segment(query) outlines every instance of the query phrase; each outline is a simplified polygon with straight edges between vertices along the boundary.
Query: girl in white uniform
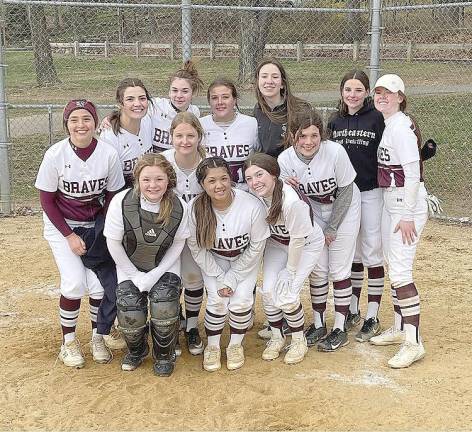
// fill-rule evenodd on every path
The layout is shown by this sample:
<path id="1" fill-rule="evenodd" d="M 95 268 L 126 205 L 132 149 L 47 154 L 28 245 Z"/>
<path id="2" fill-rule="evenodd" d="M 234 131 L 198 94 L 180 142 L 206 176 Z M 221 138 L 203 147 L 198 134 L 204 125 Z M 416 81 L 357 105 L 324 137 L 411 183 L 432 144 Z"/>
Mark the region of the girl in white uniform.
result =
<path id="1" fill-rule="evenodd" d="M 172 137 L 173 148 L 161 153 L 172 164 L 177 176 L 177 185 L 173 191 L 188 203 L 203 190 L 196 177 L 196 169 L 201 160 L 205 158 L 205 150 L 202 144 L 204 133 L 203 129 L 197 117 L 189 112 L 180 112 L 174 119 L 170 129 Z M 202 354 L 204 347 L 198 329 L 198 318 L 203 298 L 203 279 L 200 269 L 194 260 L 187 245 L 183 249 L 181 257 L 182 267 L 182 279 L 184 290 L 185 312 L 185 334 L 189 351 L 193 355 Z"/>
<path id="2" fill-rule="evenodd" d="M 172 189 L 176 186 L 176 176 L 171 164 L 160 154 L 145 154 L 138 160 L 134 173 L 136 179 L 134 189 L 126 189 L 115 196 L 111 203 L 106 219 L 104 233 L 110 253 L 116 263 L 118 280 L 117 295 L 118 322 L 128 347 L 128 352 L 122 360 L 122 371 L 133 371 L 143 362 L 149 351 L 147 340 L 148 309 L 151 317 L 150 327 L 153 344 L 154 374 L 167 377 L 173 373 L 175 362 L 175 344 L 178 337 L 179 301 L 181 284 L 180 277 L 180 256 L 188 234 L 188 214 L 187 205 L 182 199 L 175 196 Z"/>
<path id="3" fill-rule="evenodd" d="M 257 120 L 253 117 L 242 114 L 237 111 L 237 104 L 238 96 L 236 86 L 229 79 L 221 78 L 211 82 L 207 92 L 207 98 L 211 108 L 211 114 L 200 119 L 205 135 L 204 143 L 208 156 L 220 156 L 229 163 L 232 178 L 237 187 L 247 190 L 243 173 L 243 164 L 258 147 L 258 133 Z"/>
<path id="4" fill-rule="evenodd" d="M 419 334 L 420 302 L 418 292 L 413 280 L 413 266 L 418 242 L 428 216 L 426 193 L 422 177 L 422 164 L 419 151 L 421 140 L 418 128 L 404 112 L 406 105 L 405 86 L 400 77 L 391 73 L 379 78 L 375 86 L 374 102 L 377 109 L 383 114 L 386 126 L 378 149 L 378 177 L 379 185 L 383 190 L 384 205 L 382 219 L 382 244 L 391 284 L 394 309 L 394 325 L 383 333 L 370 339 L 371 344 L 378 345 L 403 344 L 396 355 L 389 360 L 388 365 L 393 368 L 405 368 L 424 357 L 425 351 Z"/>
<path id="5" fill-rule="evenodd" d="M 293 138 L 294 145 L 281 153 L 278 159 L 282 178 L 299 189 L 309 197 L 316 221 L 325 234 L 325 246 L 318 262 L 310 277 L 310 286 L 314 316 L 314 324 L 308 328 L 306 333 L 308 344 L 313 345 L 326 335 L 325 313 L 329 279 L 333 282 L 335 311 L 335 318 L 332 332 L 319 342 L 317 346 L 319 351 L 333 351 L 348 343 L 347 334 L 345 330 L 345 321 L 351 299 L 352 289 L 350 278 L 351 267 L 360 221 L 360 193 L 354 182 L 356 174 L 344 148 L 335 142 L 324 139 L 324 130 L 321 117 L 313 108 L 300 113 L 290 127 L 290 133 Z"/>
<path id="6" fill-rule="evenodd" d="M 263 300 L 263 306 L 271 328 L 271 337 L 262 355 L 263 360 L 276 360 L 285 345 L 285 337 L 282 332 L 282 322 L 284 316 L 291 330 L 292 342 L 283 360 L 287 365 L 302 362 L 308 349 L 306 339 L 303 332 L 304 322 L 304 314 L 300 299 L 300 295 L 304 282 L 316 265 L 324 245 L 324 236 L 319 226 L 313 223 L 313 217 L 308 198 L 291 186 L 283 183 L 279 178 L 280 168 L 275 158 L 259 152 L 245 162 L 245 177 L 250 191 L 260 198 L 267 209 L 267 221 L 270 227 L 271 235 L 266 244 L 263 261 L 263 284 L 261 292 Z"/>
<path id="7" fill-rule="evenodd" d="M 136 162 L 141 155 L 152 151 L 151 126 L 150 116 L 146 116 L 151 98 L 146 88 L 140 79 L 132 78 L 126 78 L 119 83 L 116 92 L 116 98 L 119 108 L 110 115 L 109 120 L 111 127 L 102 131 L 100 135 L 100 139 L 114 146 L 119 154 L 127 189 L 133 186 L 133 172 Z"/>
<path id="8" fill-rule="evenodd" d="M 179 112 L 187 111 L 200 118 L 200 112 L 197 106 L 191 104 L 193 95 L 196 94 L 203 89 L 203 83 L 200 78 L 193 62 L 189 60 L 184 64 L 183 68 L 176 71 L 169 78 L 169 98 L 152 98 L 153 103 L 150 107 L 149 112 L 152 124 L 152 136 L 154 152 L 161 152 L 172 148 L 170 128 L 172 121 Z"/>
<path id="9" fill-rule="evenodd" d="M 203 368 L 208 371 L 215 371 L 221 368 L 220 338 L 229 312 L 230 341 L 226 351 L 228 369 L 233 370 L 241 367 L 244 363 L 243 339 L 251 320 L 253 300 L 253 290 L 257 277 L 266 240 L 270 234 L 269 228 L 265 220 L 265 210 L 263 204 L 255 197 L 241 190 L 231 186 L 231 177 L 228 163 L 220 157 L 212 157 L 203 160 L 197 168 L 197 178 L 205 191 L 191 202 L 190 230 L 189 247 L 195 260 L 202 270 L 208 297 L 205 316 L 205 326 L 208 342 L 204 352 Z"/>
<path id="10" fill-rule="evenodd" d="M 104 292 L 103 288 L 94 272 L 84 266 L 80 257 L 86 253 L 85 242 L 72 230 L 76 227 L 93 227 L 97 218 L 105 211 L 114 193 L 125 185 L 118 155 L 115 149 L 109 145 L 94 138 L 95 131 L 98 124 L 98 119 L 95 107 L 89 100 L 72 100 L 66 105 L 63 116 L 64 125 L 68 133 L 69 137 L 53 145 L 46 151 L 38 173 L 35 185 L 40 191 L 40 198 L 44 213 L 44 236 L 51 248 L 61 277 L 59 308 L 63 338 L 59 357 L 66 366 L 79 368 L 83 367 L 85 361 L 75 332 L 79 314 L 82 296 L 89 295 L 90 311 L 93 332 L 91 346 L 93 359 L 101 364 L 111 360 L 111 354 L 104 344 L 102 335 L 97 334 L 96 327 L 97 312 Z"/>

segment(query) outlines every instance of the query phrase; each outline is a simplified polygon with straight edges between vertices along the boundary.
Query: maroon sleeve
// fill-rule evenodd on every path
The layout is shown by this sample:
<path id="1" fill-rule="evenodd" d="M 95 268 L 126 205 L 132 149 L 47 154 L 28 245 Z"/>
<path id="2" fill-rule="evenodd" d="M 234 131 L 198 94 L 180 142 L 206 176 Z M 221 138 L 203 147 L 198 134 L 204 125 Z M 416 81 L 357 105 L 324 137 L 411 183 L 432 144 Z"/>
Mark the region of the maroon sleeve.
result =
<path id="1" fill-rule="evenodd" d="M 105 192 L 105 196 L 103 208 L 103 214 L 106 215 L 108 208 L 112 198 L 120 191 L 110 191 L 106 190 Z"/>
<path id="2" fill-rule="evenodd" d="M 44 212 L 45 212 L 49 219 L 52 223 L 61 233 L 65 237 L 69 235 L 73 232 L 72 230 L 66 222 L 61 212 L 56 203 L 56 192 L 49 192 L 40 190 L 40 202 Z"/>

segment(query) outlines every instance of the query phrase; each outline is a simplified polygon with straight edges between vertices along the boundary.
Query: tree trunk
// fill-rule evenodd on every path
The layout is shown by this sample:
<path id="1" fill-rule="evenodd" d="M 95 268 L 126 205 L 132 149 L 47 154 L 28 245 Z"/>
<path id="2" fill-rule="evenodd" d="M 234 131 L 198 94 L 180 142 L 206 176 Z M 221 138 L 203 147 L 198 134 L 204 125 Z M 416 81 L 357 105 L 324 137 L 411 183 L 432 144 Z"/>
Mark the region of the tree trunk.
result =
<path id="1" fill-rule="evenodd" d="M 34 55 L 37 82 L 40 87 L 53 85 L 60 82 L 53 61 L 51 48 L 48 37 L 45 14 L 43 6 L 28 6 L 28 18 L 31 31 L 31 37 Z"/>
<path id="2" fill-rule="evenodd" d="M 262 60 L 267 39 L 269 28 L 273 17 L 273 13 L 268 11 L 242 11 L 240 19 L 240 41 L 239 70 L 238 81 L 240 85 L 244 86 L 252 82 L 257 65 Z M 258 7 L 259 6 L 274 6 L 274 0 L 240 0 L 239 5 Z"/>

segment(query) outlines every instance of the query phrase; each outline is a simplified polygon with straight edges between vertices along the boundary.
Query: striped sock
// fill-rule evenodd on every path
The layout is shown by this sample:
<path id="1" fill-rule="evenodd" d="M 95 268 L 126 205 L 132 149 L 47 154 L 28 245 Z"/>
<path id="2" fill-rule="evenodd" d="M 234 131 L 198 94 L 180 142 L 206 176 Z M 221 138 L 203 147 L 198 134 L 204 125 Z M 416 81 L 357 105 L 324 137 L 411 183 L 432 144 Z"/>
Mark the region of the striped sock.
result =
<path id="1" fill-rule="evenodd" d="M 334 297 L 335 315 L 335 320 L 333 328 L 338 328 L 344 331 L 345 329 L 345 320 L 348 312 L 352 294 L 352 287 L 350 278 L 341 281 L 333 282 Z"/>
<path id="2" fill-rule="evenodd" d="M 284 316 L 292 333 L 302 331 L 304 326 L 304 313 L 302 305 L 299 303 L 295 310 L 291 312 L 284 312 Z"/>
<path id="3" fill-rule="evenodd" d="M 187 333 L 190 329 L 197 327 L 198 317 L 203 299 L 203 287 L 199 287 L 199 288 L 191 290 L 187 288 L 184 289 L 185 312 L 186 320 L 186 329 Z"/>
<path id="4" fill-rule="evenodd" d="M 376 318 L 378 314 L 384 286 L 384 270 L 383 266 L 374 267 L 368 268 L 368 307 L 366 315 L 366 319 L 372 318 Z"/>
<path id="5" fill-rule="evenodd" d="M 352 296 L 351 298 L 349 310 L 352 314 L 359 314 L 359 302 L 363 284 L 364 271 L 364 267 L 362 263 L 353 263 L 351 269 Z"/>
<path id="6" fill-rule="evenodd" d="M 329 287 L 327 280 L 320 283 L 319 281 L 316 285 L 310 281 L 310 292 L 313 312 L 314 318 L 314 323 L 316 328 L 323 327 L 325 324 L 325 319 L 326 305 L 328 294 L 328 289 Z"/>
<path id="7" fill-rule="evenodd" d="M 69 299 L 61 295 L 59 302 L 59 306 L 60 320 L 63 337 L 63 342 L 68 342 L 72 341 L 75 337 L 75 332 L 79 314 L 80 310 L 81 299 Z"/>
<path id="8" fill-rule="evenodd" d="M 420 339 L 419 334 L 420 310 L 420 301 L 418 292 L 414 283 L 411 283 L 396 289 L 397 297 L 403 320 L 404 323 L 406 340 L 415 343 L 419 343 Z"/>
<path id="9" fill-rule="evenodd" d="M 89 297 L 89 310 L 92 328 L 93 333 L 94 335 L 96 334 L 97 322 L 97 315 L 100 304 L 102 300 L 102 298 L 95 298 Z"/>

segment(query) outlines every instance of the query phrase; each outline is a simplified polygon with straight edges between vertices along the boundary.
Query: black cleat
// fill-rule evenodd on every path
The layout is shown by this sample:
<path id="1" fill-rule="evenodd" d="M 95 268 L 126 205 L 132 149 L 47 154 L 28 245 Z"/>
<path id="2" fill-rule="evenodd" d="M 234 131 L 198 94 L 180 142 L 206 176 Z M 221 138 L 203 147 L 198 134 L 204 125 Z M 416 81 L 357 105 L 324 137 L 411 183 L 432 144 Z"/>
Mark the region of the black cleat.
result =
<path id="1" fill-rule="evenodd" d="M 326 326 L 321 327 L 317 328 L 316 329 L 315 324 L 311 324 L 304 332 L 307 342 L 307 346 L 310 347 L 314 346 L 319 341 L 324 337 L 326 336 L 327 332 Z"/>
<path id="2" fill-rule="evenodd" d="M 318 351 L 329 352 L 335 351 L 340 348 L 350 343 L 347 337 L 347 332 L 341 330 L 337 328 L 331 331 L 326 337 L 317 344 Z"/>

